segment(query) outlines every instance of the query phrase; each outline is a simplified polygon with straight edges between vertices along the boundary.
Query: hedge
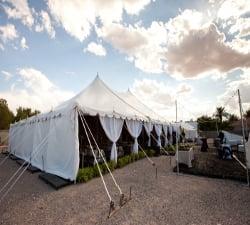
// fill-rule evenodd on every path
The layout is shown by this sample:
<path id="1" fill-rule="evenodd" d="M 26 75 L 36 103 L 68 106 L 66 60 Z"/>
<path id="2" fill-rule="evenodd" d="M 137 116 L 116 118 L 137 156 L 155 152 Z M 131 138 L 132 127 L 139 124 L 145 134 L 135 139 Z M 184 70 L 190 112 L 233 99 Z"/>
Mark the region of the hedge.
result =
<path id="1" fill-rule="evenodd" d="M 131 154 L 120 158 L 119 157 L 116 164 L 114 161 L 112 161 L 108 162 L 108 165 L 111 171 L 112 171 L 117 168 L 121 168 L 129 164 L 138 160 L 146 157 L 144 153 L 141 151 L 139 151 L 138 154 L 134 153 Z M 79 169 L 77 177 L 77 182 L 86 182 L 90 180 L 95 177 L 99 177 L 99 173 L 97 165 L 96 165 L 92 167 L 87 167 L 80 169 Z M 102 173 L 103 174 L 108 173 L 108 170 L 105 164 L 103 163 L 104 164 L 99 164 L 100 169 Z M 150 150 L 145 150 L 146 154 L 150 157 L 154 156 L 154 150 L 148 149 Z"/>

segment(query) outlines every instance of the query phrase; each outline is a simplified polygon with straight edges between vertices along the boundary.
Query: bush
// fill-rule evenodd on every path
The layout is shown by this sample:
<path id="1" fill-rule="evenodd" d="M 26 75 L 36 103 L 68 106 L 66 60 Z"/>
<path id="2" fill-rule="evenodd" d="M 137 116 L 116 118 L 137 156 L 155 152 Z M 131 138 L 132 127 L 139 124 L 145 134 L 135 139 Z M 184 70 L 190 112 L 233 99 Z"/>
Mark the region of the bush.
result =
<path id="1" fill-rule="evenodd" d="M 115 161 L 111 160 L 112 161 L 108 162 L 108 165 L 111 171 L 114 171 L 116 165 Z"/>
<path id="2" fill-rule="evenodd" d="M 93 178 L 94 176 L 94 171 L 93 167 L 85 167 L 87 168 L 79 169 L 77 177 L 77 181 L 80 182 L 86 182 Z"/>
<path id="3" fill-rule="evenodd" d="M 134 153 L 132 153 L 129 155 L 119 158 L 116 163 L 113 161 L 108 162 L 108 166 L 112 172 L 115 168 L 121 168 L 132 162 L 136 161 L 140 159 L 145 158 L 145 156 L 144 152 L 140 151 L 139 150 L 138 154 Z M 86 182 L 90 180 L 95 177 L 99 177 L 100 176 L 99 171 L 97 165 L 96 165 L 92 167 L 88 167 L 81 169 L 79 169 L 77 177 L 77 182 Z M 104 162 L 103 164 L 99 164 L 100 169 L 103 174 L 108 173 L 108 170 Z M 150 149 L 145 151 L 148 156 L 150 157 L 154 156 L 155 153 L 154 150 Z"/>
<path id="4" fill-rule="evenodd" d="M 153 157 L 155 155 L 155 151 L 151 149 L 148 149 L 146 152 L 146 153 L 149 157 Z"/>
<path id="5" fill-rule="evenodd" d="M 139 151 L 138 153 L 139 159 L 141 159 L 145 157 L 145 155 L 143 151 Z"/>

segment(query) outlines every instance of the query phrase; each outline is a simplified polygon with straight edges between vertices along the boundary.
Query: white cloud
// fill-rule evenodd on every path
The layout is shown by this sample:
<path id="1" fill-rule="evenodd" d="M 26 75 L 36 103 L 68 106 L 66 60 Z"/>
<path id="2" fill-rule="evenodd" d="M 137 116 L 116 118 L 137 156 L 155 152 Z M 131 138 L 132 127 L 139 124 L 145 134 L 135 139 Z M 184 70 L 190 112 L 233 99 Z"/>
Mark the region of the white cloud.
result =
<path id="1" fill-rule="evenodd" d="M 49 14 L 45 11 L 42 10 L 38 15 L 38 17 L 40 21 L 40 23 L 36 24 L 35 29 L 36 32 L 41 32 L 46 31 L 48 33 L 51 38 L 55 38 L 55 31 L 52 25 L 51 20 Z"/>
<path id="2" fill-rule="evenodd" d="M 0 96 L 6 99 L 11 109 L 15 110 L 18 106 L 29 107 L 40 110 L 44 112 L 50 110 L 61 102 L 68 99 L 74 95 L 71 92 L 62 90 L 54 84 L 40 71 L 33 68 L 23 68 L 18 70 L 18 74 L 21 78 L 19 82 L 14 83 L 9 91 L 0 92 Z"/>
<path id="3" fill-rule="evenodd" d="M 218 11 L 218 18 L 225 20 L 232 18 L 237 18 L 241 16 L 250 11 L 250 2 L 247 0 L 225 0 L 220 6 L 219 10 Z"/>
<path id="4" fill-rule="evenodd" d="M 29 48 L 26 42 L 26 40 L 23 36 L 20 42 L 20 45 L 23 50 L 24 48 L 24 50 Z"/>
<path id="5" fill-rule="evenodd" d="M 166 28 L 168 32 L 168 42 L 171 44 L 179 44 L 182 40 L 184 36 L 188 35 L 190 30 L 198 29 L 204 25 L 205 21 L 204 22 L 204 17 L 202 13 L 195 10 L 192 10 L 188 9 L 183 11 L 178 15 L 175 17 L 170 19 L 166 24 Z"/>
<path id="6" fill-rule="evenodd" d="M 3 74 L 5 81 L 8 81 L 13 75 L 7 71 L 2 70 L 1 73 Z"/>
<path id="7" fill-rule="evenodd" d="M 28 2 L 27 0 L 3 0 L 3 2 L 7 2 L 8 4 L 3 5 L 3 7 L 5 11 L 9 18 L 20 19 L 21 19 L 22 23 L 27 26 L 30 27 L 32 26 L 34 22 L 34 17 L 33 19 L 32 13 L 29 7 Z"/>
<path id="8" fill-rule="evenodd" d="M 178 120 L 187 120 L 194 119 L 203 114 L 212 113 L 213 109 L 213 103 L 205 101 L 199 101 L 196 97 L 191 95 L 193 89 L 190 85 L 183 83 L 175 87 L 164 82 L 159 82 L 155 80 L 149 79 L 135 80 L 131 90 L 145 105 L 146 105 L 162 116 L 169 121 L 175 121 L 175 112 L 176 110 L 175 105 L 175 101 L 177 98 L 178 108 Z"/>
<path id="9" fill-rule="evenodd" d="M 184 36 L 182 40 L 179 44 L 173 44 L 168 46 L 168 50 L 166 54 L 166 58 L 168 63 L 167 71 L 172 74 L 180 76 L 186 78 L 194 78 L 205 73 L 211 73 L 211 71 L 217 71 L 221 73 L 224 73 L 239 67 L 250 67 L 250 54 L 244 54 L 231 48 L 230 45 L 225 42 L 225 35 L 218 30 L 215 24 L 211 24 L 208 26 L 206 26 L 200 29 L 192 30 L 189 31 L 188 35 Z"/>
<path id="10" fill-rule="evenodd" d="M 230 81 L 226 84 L 226 88 L 224 93 L 222 95 L 218 96 L 218 105 L 225 105 L 227 111 L 234 113 L 239 115 L 238 98 L 236 91 L 239 89 L 240 91 L 243 108 L 248 109 L 250 106 L 250 69 L 245 69 L 241 70 L 241 73 L 237 80 L 231 81 Z"/>
<path id="11" fill-rule="evenodd" d="M 136 0 L 138 1 L 130 0 L 123 0 L 122 3 L 123 1 L 124 8 L 128 14 L 137 14 L 147 6 L 151 1 L 152 0 Z"/>
<path id="12" fill-rule="evenodd" d="M 138 14 L 146 5 L 150 3 L 150 0 L 141 0 L 137 1 L 125 0 L 111 0 L 107 1 L 99 0 L 94 1 L 80 0 L 67 0 L 62 4 L 60 0 L 48 0 L 48 5 L 51 14 L 55 19 L 69 34 L 78 39 L 82 41 L 90 35 L 91 30 L 96 24 L 96 20 L 100 19 L 101 23 L 107 25 L 113 22 L 120 22 L 122 19 L 123 9 L 129 14 Z"/>
<path id="13" fill-rule="evenodd" d="M 181 95 L 186 94 L 187 94 L 191 93 L 193 89 L 192 90 L 192 86 L 189 85 L 184 83 L 183 83 L 179 84 L 179 85 L 177 89 L 177 94 Z"/>
<path id="14" fill-rule="evenodd" d="M 165 47 L 167 40 L 167 33 L 164 24 L 161 22 L 156 22 L 154 21 L 149 28 L 140 27 L 139 25 L 132 26 L 132 25 L 127 26 L 117 23 L 113 23 L 108 26 L 104 26 L 96 30 L 99 37 L 103 38 L 106 42 L 110 43 L 114 48 L 118 49 L 121 53 L 125 53 L 127 56 L 126 58 L 134 62 L 135 66 L 145 72 L 152 73 L 159 73 L 163 72 L 164 62 L 164 51 L 166 51 Z"/>
<path id="15" fill-rule="evenodd" d="M 246 37 L 246 36 L 250 35 L 250 18 L 237 18 L 235 22 L 230 28 L 229 32 L 230 34 L 234 34 L 236 33 L 238 38 Z"/>
<path id="16" fill-rule="evenodd" d="M 84 49 L 84 52 L 89 52 L 98 56 L 105 56 L 106 54 L 106 49 L 100 44 L 94 43 L 96 42 L 92 42 L 88 44 L 87 48 Z"/>
<path id="17" fill-rule="evenodd" d="M 4 26 L 0 26 L 0 38 L 4 43 L 8 41 L 13 40 L 17 38 L 18 38 L 18 34 L 16 30 L 14 25 L 12 24 L 8 24 Z"/>

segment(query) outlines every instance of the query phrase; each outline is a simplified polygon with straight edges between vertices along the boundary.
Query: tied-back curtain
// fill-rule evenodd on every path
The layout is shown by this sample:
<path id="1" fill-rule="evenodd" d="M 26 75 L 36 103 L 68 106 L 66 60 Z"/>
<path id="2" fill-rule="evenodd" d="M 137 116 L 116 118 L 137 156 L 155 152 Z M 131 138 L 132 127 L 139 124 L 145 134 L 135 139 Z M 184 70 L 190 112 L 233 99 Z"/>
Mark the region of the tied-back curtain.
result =
<path id="1" fill-rule="evenodd" d="M 168 142 L 168 125 L 163 125 L 163 129 L 165 138 L 165 148 L 167 146 Z"/>
<path id="2" fill-rule="evenodd" d="M 151 133 L 153 129 L 153 124 L 150 122 L 144 122 L 144 127 L 147 134 L 149 138 L 148 141 L 148 147 L 152 146 L 151 145 Z"/>
<path id="3" fill-rule="evenodd" d="M 157 146 L 161 147 L 161 139 L 162 129 L 162 125 L 158 124 L 156 124 L 154 125 L 157 136 Z"/>
<path id="4" fill-rule="evenodd" d="M 142 123 L 141 121 L 131 120 L 126 120 L 126 124 L 129 132 L 130 134 L 134 139 L 133 150 L 132 148 L 133 153 L 138 153 L 138 142 L 137 138 L 138 138 L 142 130 Z"/>
<path id="5" fill-rule="evenodd" d="M 169 141 L 171 145 L 173 143 L 173 139 L 172 135 L 173 129 L 172 124 L 170 124 L 169 127 L 170 140 Z"/>
<path id="6" fill-rule="evenodd" d="M 116 161 L 117 163 L 117 150 L 116 143 L 118 140 L 121 134 L 124 121 L 122 119 L 111 117 L 104 117 L 100 116 L 100 121 L 103 128 L 108 138 L 113 144 L 112 143 L 111 154 L 110 159 Z"/>

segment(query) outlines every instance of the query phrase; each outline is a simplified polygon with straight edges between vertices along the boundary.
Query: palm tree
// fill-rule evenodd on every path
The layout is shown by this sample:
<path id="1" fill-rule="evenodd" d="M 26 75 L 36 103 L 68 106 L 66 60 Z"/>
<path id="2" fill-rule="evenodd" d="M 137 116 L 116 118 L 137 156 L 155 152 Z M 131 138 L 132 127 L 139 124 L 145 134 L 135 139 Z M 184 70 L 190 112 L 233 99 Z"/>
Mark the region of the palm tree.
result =
<path id="1" fill-rule="evenodd" d="M 226 112 L 224 107 L 218 107 L 216 108 L 215 117 L 218 118 L 219 122 L 222 123 L 223 117 L 227 117 L 228 115 L 228 113 Z"/>

